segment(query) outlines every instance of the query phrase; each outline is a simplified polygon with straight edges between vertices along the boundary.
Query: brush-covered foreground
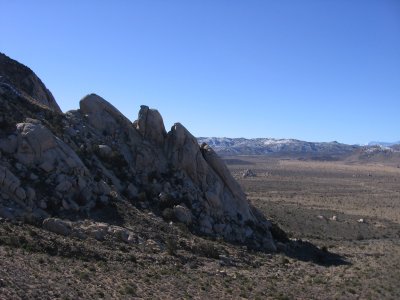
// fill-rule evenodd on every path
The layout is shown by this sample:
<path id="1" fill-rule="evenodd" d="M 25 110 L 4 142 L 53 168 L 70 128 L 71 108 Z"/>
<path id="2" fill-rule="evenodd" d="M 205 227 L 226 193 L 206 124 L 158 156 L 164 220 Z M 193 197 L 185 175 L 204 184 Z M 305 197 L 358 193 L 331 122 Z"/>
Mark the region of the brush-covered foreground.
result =
<path id="1" fill-rule="evenodd" d="M 194 236 L 182 224 L 169 224 L 150 212 L 115 204 L 113 213 L 119 217 L 114 220 L 125 220 L 124 226 L 134 232 L 138 242 L 128 243 L 110 236 L 101 241 L 92 238 L 66 237 L 49 232 L 33 225 L 0 221 L 0 299 L 130 299 L 134 298 L 157 299 L 400 299 L 400 254 L 400 169 L 392 166 L 356 164 L 345 164 L 341 162 L 312 162 L 293 160 L 268 159 L 264 157 L 234 157 L 226 160 L 231 171 L 247 193 L 253 204 L 274 221 L 294 239 L 300 239 L 305 242 L 297 241 L 291 252 L 272 254 L 250 251 L 244 247 Z M 251 169 L 256 176 L 241 177 L 245 169 Z"/>

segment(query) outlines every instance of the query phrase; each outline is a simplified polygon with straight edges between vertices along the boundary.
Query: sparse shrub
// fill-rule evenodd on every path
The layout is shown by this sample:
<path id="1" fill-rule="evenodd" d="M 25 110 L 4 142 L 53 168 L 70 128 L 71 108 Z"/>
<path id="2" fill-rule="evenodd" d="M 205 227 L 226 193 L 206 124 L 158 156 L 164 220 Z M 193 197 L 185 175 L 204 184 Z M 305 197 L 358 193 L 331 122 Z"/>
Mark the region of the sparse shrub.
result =
<path id="1" fill-rule="evenodd" d="M 352 294 L 356 294 L 357 293 L 356 290 L 352 289 L 354 288 L 350 288 L 349 287 L 348 292 Z"/>
<path id="2" fill-rule="evenodd" d="M 168 237 L 166 241 L 166 245 L 167 253 L 170 255 L 175 255 L 177 250 L 177 244 L 176 240 L 170 237 Z"/>
<path id="3" fill-rule="evenodd" d="M 322 277 L 316 277 L 313 279 L 313 283 L 318 284 L 324 284 L 326 283 L 323 279 Z"/>
<path id="4" fill-rule="evenodd" d="M 77 275 L 78 275 L 78 277 L 82 280 L 88 280 L 90 278 L 90 274 L 86 271 L 79 271 Z"/>
<path id="5" fill-rule="evenodd" d="M 282 256 L 281 256 L 280 260 L 280 264 L 285 265 L 289 264 L 290 262 L 286 257 Z"/>
<path id="6" fill-rule="evenodd" d="M 219 259 L 219 252 L 218 250 L 212 243 L 208 242 L 202 242 L 194 247 L 194 252 L 200 255 L 208 258 Z"/>
<path id="7" fill-rule="evenodd" d="M 45 261 L 41 256 L 38 260 L 39 265 L 40 264 L 44 264 L 45 262 Z"/>
<path id="8" fill-rule="evenodd" d="M 190 233 L 189 227 L 186 224 L 182 223 L 178 223 L 174 224 L 179 228 L 184 236 L 188 236 Z"/>
<path id="9" fill-rule="evenodd" d="M 171 221 L 175 219 L 175 215 L 173 209 L 169 208 L 165 208 L 167 209 L 164 209 L 162 213 L 162 217 L 163 217 L 165 221 Z"/>
<path id="10" fill-rule="evenodd" d="M 119 248 L 122 252 L 126 253 L 130 251 L 129 250 L 125 245 L 121 245 L 123 246 L 119 246 L 121 247 Z"/>
<path id="11" fill-rule="evenodd" d="M 132 285 L 125 285 L 122 289 L 122 294 L 124 294 L 134 296 L 136 295 L 137 290 L 136 286 Z"/>
<path id="12" fill-rule="evenodd" d="M 176 199 L 171 196 L 172 195 L 167 194 L 162 197 L 161 198 L 159 202 L 159 208 L 162 210 L 167 208 L 171 208 L 175 206 L 176 205 L 180 204 L 182 202 L 180 199 Z"/>
<path id="13" fill-rule="evenodd" d="M 279 300 L 289 300 L 291 299 L 287 296 L 281 293 L 277 295 L 276 294 L 276 299 Z"/>
<path id="14" fill-rule="evenodd" d="M 104 292 L 100 291 L 98 291 L 97 294 L 99 297 L 100 298 L 104 298 L 105 296 Z"/>
<path id="15" fill-rule="evenodd" d="M 35 237 L 39 235 L 33 230 L 31 229 L 28 229 L 28 233 L 31 237 Z"/>
<path id="16" fill-rule="evenodd" d="M 88 268 L 89 271 L 91 272 L 95 272 L 96 270 L 96 268 L 92 265 L 91 264 Z"/>

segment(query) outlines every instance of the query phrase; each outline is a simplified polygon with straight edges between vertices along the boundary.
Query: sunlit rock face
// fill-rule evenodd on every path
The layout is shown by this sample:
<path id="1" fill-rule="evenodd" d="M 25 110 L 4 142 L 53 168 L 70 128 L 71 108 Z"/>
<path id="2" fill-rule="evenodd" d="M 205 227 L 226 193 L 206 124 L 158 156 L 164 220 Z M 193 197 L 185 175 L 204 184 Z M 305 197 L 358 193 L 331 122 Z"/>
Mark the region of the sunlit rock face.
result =
<path id="1" fill-rule="evenodd" d="M 49 221 L 52 216 L 61 219 L 75 219 L 88 218 L 102 210 L 106 210 L 116 201 L 151 210 L 168 221 L 184 223 L 193 233 L 223 238 L 228 241 L 246 244 L 258 249 L 272 251 L 276 250 L 271 231 L 271 224 L 249 204 L 244 193 L 218 155 L 206 144 L 199 145 L 195 137 L 181 124 L 176 122 L 167 133 L 160 112 L 143 105 L 139 108 L 138 119 L 132 122 L 106 100 L 95 94 L 86 95 L 80 102 L 80 108 L 63 114 L 47 89 L 31 70 L 1 54 L 0 59 L 0 125 L 0 217 L 27 220 L 40 223 L 46 218 L 45 227 L 54 228 L 65 234 L 71 231 L 64 221 Z"/>

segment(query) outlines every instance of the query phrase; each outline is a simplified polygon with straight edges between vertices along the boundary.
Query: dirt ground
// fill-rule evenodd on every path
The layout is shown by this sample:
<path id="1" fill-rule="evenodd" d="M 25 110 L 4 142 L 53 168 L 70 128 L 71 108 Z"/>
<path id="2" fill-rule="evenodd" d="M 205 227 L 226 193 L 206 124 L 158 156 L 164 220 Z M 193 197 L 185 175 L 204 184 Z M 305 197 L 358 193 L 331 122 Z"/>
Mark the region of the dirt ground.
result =
<path id="1" fill-rule="evenodd" d="M 395 166 L 271 159 L 263 157 L 236 157 L 227 159 L 228 166 L 243 187 L 252 203 L 282 228 L 297 245 L 299 251 L 271 254 L 250 251 L 244 247 L 194 236 L 182 226 L 168 223 L 146 211 L 139 211 L 133 207 L 116 207 L 126 222 L 125 226 L 137 234 L 139 243 L 127 244 L 121 241 L 68 238 L 48 232 L 37 226 L 0 221 L 0 299 L 361 299 L 400 299 L 400 169 Z M 318 249 L 316 259 L 301 254 L 311 249 Z M 243 178 L 241 173 L 250 168 L 257 176 Z M 325 253 L 334 260 L 319 259 L 319 253 Z"/>

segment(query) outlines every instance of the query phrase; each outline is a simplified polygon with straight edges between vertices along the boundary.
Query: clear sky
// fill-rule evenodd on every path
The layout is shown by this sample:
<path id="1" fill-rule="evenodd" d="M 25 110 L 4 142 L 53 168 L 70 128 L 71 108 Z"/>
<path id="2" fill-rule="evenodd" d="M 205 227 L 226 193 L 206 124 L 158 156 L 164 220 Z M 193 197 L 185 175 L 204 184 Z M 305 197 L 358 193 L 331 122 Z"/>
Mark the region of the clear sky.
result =
<path id="1" fill-rule="evenodd" d="M 0 0 L 0 51 L 32 68 L 52 92 L 63 111 L 78 108 L 79 101 L 84 95 L 93 92 L 105 98 L 132 120 L 136 119 L 140 104 L 145 104 L 158 109 L 163 116 L 167 130 L 176 122 L 181 122 L 196 136 L 257 137 L 294 138 L 311 141 L 336 141 L 348 143 L 365 143 L 372 140 L 387 141 L 400 141 L 400 0 L 394 0 L 180 0 L 106 1 Z"/>

